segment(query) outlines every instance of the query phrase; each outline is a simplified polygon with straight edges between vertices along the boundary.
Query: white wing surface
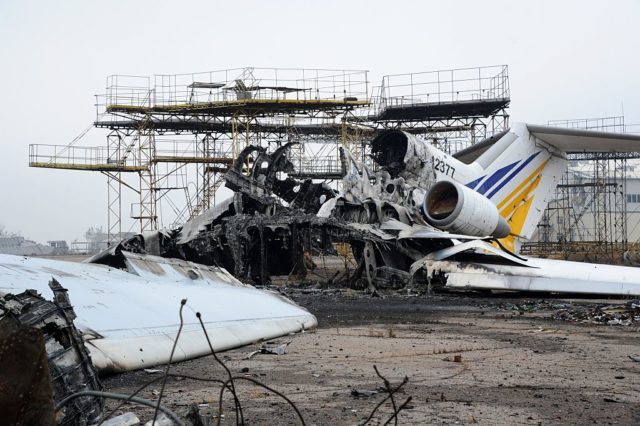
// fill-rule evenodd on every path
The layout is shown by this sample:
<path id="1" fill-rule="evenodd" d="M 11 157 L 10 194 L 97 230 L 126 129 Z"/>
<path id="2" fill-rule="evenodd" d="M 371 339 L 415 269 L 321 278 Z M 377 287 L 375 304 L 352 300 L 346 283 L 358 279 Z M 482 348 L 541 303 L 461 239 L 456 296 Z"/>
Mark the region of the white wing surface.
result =
<path id="1" fill-rule="evenodd" d="M 77 316 L 75 325 L 83 332 L 95 366 L 102 371 L 121 371 L 138 369 L 167 362 L 179 327 L 179 307 L 182 299 L 187 299 L 187 306 L 184 310 L 184 325 L 173 360 L 184 360 L 208 354 L 210 349 L 194 312 L 200 312 L 215 351 L 228 349 L 312 328 L 318 324 L 316 318 L 306 310 L 278 294 L 257 289 L 239 282 L 224 269 L 196 264 L 191 262 L 146 255 L 124 253 L 129 272 L 96 264 L 78 263 L 5 255 L 0 255 L 0 293 L 19 293 L 28 289 L 35 289 L 47 299 L 53 298 L 48 284 L 53 276 L 67 290 Z"/>

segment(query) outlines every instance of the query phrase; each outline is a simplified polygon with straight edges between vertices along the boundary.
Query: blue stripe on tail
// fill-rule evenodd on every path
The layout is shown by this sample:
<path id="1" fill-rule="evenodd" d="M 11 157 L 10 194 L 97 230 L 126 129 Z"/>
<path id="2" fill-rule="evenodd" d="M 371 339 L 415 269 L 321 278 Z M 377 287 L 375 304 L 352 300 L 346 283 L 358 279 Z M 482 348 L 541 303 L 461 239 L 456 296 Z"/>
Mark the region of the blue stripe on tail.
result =
<path id="1" fill-rule="evenodd" d="M 484 194 L 486 192 L 497 182 L 512 169 L 515 165 L 519 163 L 519 161 L 517 161 L 500 169 L 499 169 L 490 176 L 477 190 L 480 194 Z"/>
<path id="2" fill-rule="evenodd" d="M 541 151 L 538 151 L 529 157 L 516 169 L 506 178 L 495 188 L 487 195 L 487 198 L 490 198 L 494 195 L 501 189 L 510 181 L 536 157 Z"/>
<path id="3" fill-rule="evenodd" d="M 468 187 L 472 189 L 473 189 L 487 176 L 485 175 L 484 175 L 479 178 L 472 181 L 465 185 Z"/>

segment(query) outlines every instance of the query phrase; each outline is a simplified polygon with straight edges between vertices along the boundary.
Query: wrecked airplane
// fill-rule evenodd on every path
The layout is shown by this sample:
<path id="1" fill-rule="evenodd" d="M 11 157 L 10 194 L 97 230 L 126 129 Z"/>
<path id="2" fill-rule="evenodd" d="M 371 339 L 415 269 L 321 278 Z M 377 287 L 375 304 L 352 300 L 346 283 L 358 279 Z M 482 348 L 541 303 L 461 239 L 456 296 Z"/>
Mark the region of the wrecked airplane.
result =
<path id="1" fill-rule="evenodd" d="M 293 178 L 295 168 L 285 155 L 292 144 L 284 145 L 271 154 L 259 147 L 246 147 L 225 176 L 226 186 L 236 192 L 234 196 L 174 231 L 139 235 L 94 258 L 94 262 L 120 267 L 119 252 L 132 252 L 177 258 L 225 268 L 238 279 L 266 285 L 274 275 L 303 275 L 309 265 L 309 255 L 335 252 L 334 243 L 349 243 L 357 264 L 352 274 L 342 278 L 343 284 L 373 291 L 385 288 L 405 288 L 424 289 L 440 286 L 463 288 L 606 294 L 640 295 L 640 271 L 633 268 L 528 258 L 518 255 L 520 244 L 531 237 L 566 164 L 566 152 L 639 151 L 639 136 L 562 129 L 517 123 L 511 128 L 450 156 L 407 132 L 392 130 L 378 135 L 371 143 L 371 153 L 375 166 L 375 171 L 355 159 L 347 150 L 341 149 L 342 187 L 339 193 L 323 183 Z"/>
<path id="2" fill-rule="evenodd" d="M 370 143 L 376 171 L 355 160 L 347 150 L 341 150 L 342 187 L 339 193 L 324 183 L 294 178 L 295 168 L 287 157 L 288 143 L 271 154 L 261 147 L 246 147 L 225 175 L 226 185 L 236 194 L 175 230 L 144 233 L 125 240 L 82 264 L 0 255 L 0 292 L 16 294 L 31 288 L 45 295 L 51 276 L 67 288 L 75 306 L 77 321 L 96 368 L 105 371 L 125 371 L 167 362 L 179 325 L 167 312 L 174 312 L 181 299 L 188 298 L 192 308 L 201 312 L 218 351 L 316 326 L 316 317 L 278 294 L 244 284 L 239 280 L 266 285 L 274 275 L 303 275 L 312 265 L 311 254 L 336 253 L 335 243 L 348 244 L 358 267 L 341 278 L 342 284 L 371 291 L 406 288 L 425 291 L 436 286 L 463 288 L 629 295 L 640 295 L 640 270 L 634 268 L 529 258 L 518 255 L 519 244 L 530 237 L 565 166 L 567 151 L 638 151 L 640 137 L 636 136 L 561 129 L 521 124 L 451 156 L 406 132 L 395 130 L 382 133 Z M 194 319 L 186 322 L 175 360 L 188 359 L 209 353 L 209 347 Z"/>

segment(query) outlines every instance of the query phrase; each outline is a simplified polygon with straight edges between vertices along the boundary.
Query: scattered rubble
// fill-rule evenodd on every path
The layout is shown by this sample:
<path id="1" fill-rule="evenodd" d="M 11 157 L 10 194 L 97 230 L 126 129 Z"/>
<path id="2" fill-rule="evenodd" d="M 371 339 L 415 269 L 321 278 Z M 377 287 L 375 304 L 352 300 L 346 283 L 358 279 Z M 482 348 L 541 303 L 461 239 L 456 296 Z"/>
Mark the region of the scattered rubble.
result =
<path id="1" fill-rule="evenodd" d="M 247 355 L 246 359 L 250 359 L 257 354 L 265 354 L 280 355 L 284 355 L 288 353 L 288 347 L 291 341 L 275 346 L 271 346 L 263 345 L 257 350 L 253 351 L 248 355 Z"/>
<path id="2" fill-rule="evenodd" d="M 99 426 L 134 426 L 139 424 L 140 420 L 134 413 L 130 412 L 126 412 L 105 421 L 99 423 Z"/>
<path id="3" fill-rule="evenodd" d="M 351 395 L 355 398 L 369 398 L 380 393 L 380 389 L 371 390 L 361 389 L 352 389 L 351 391 Z"/>
<path id="4" fill-rule="evenodd" d="M 519 315 L 539 313 L 549 313 L 552 319 L 581 323 L 590 323 L 608 325 L 620 325 L 624 326 L 635 325 L 640 325 L 640 301 L 635 300 L 624 303 L 591 303 L 569 302 L 553 300 L 525 300 L 515 303 L 510 302 L 497 304 L 492 308 L 502 311 L 510 312 L 515 315 Z M 540 328 L 537 332 L 552 332 L 552 329 Z M 480 304 L 481 309 L 489 306 Z"/>
<path id="5" fill-rule="evenodd" d="M 619 304 L 611 305 L 599 304 L 595 306 L 573 305 L 559 310 L 552 315 L 553 318 L 582 323 L 596 323 L 608 325 L 619 325 L 623 326 L 636 325 L 640 325 L 640 301 L 633 301 L 625 304 Z"/>

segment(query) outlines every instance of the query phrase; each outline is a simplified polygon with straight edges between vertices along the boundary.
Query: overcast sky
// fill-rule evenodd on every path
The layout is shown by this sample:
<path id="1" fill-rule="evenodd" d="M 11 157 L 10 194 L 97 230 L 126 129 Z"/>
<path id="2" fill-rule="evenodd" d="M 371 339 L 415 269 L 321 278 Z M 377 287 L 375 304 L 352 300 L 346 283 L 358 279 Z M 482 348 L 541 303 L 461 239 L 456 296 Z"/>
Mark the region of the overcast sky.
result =
<path id="1" fill-rule="evenodd" d="M 551 119 L 585 118 L 621 115 L 623 104 L 626 123 L 640 123 L 640 1 L 384 1 L 129 1 L 0 1 L 0 175 L 0 225 L 42 242 L 52 239 L 81 239 L 88 226 L 106 225 L 106 179 L 98 173 L 28 168 L 28 144 L 67 144 L 95 119 L 94 94 L 103 93 L 108 74 L 148 75 L 191 72 L 248 66 L 312 68 L 367 69 L 373 86 L 379 84 L 381 75 L 498 64 L 509 64 L 511 92 L 511 120 L 544 123 Z M 83 141 L 82 145 L 105 145 L 106 130 L 93 129 Z"/>

